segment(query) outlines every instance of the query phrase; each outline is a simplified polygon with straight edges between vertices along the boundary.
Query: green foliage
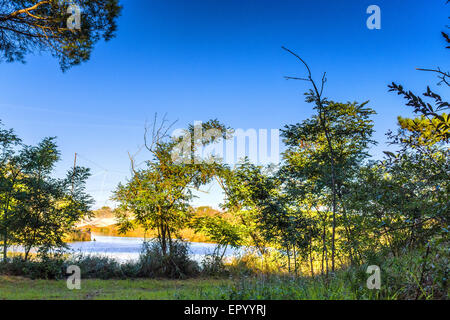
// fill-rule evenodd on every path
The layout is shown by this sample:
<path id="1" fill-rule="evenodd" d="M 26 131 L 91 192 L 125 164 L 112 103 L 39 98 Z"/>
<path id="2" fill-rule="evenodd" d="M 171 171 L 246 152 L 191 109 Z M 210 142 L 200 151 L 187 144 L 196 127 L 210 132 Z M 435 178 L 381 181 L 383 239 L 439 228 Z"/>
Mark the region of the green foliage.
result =
<path id="1" fill-rule="evenodd" d="M 438 117 L 429 119 L 422 115 L 414 119 L 398 117 L 398 122 L 400 127 L 399 131 L 402 132 L 403 141 L 413 146 L 418 147 L 425 145 L 433 145 L 445 139 L 445 136 L 448 135 L 448 130 L 450 127 L 450 116 L 444 113 Z"/>
<path id="2" fill-rule="evenodd" d="M 222 217 L 217 215 L 215 216 L 203 216 L 193 218 L 190 224 L 195 231 L 206 235 L 216 246 L 213 252 L 205 256 L 202 261 L 202 273 L 209 275 L 220 275 L 225 273 L 225 267 L 223 259 L 224 256 L 228 247 L 238 248 L 243 242 L 241 228 L 237 225 L 231 223 Z"/>
<path id="3" fill-rule="evenodd" d="M 81 271 L 82 278 L 112 279 L 119 278 L 123 278 L 124 276 L 122 268 L 122 265 L 115 260 L 111 258 L 104 256 L 98 256 L 84 255 L 80 254 L 69 258 L 65 263 L 65 267 L 71 265 L 75 265 L 79 267 Z"/>
<path id="4" fill-rule="evenodd" d="M 55 165 L 61 158 L 54 138 L 45 138 L 36 146 L 22 145 L 12 132 L 2 130 L 4 144 L 2 149 L 3 159 L 0 170 L 0 232 L 2 236 L 4 260 L 6 260 L 7 246 L 12 243 L 23 245 L 25 252 L 24 260 L 28 260 L 30 249 L 37 248 L 39 254 L 44 256 L 59 248 L 64 247 L 63 237 L 73 229 L 76 222 L 90 214 L 90 206 L 94 200 L 85 191 L 85 184 L 90 175 L 88 168 L 76 167 L 68 171 L 67 176 L 58 180 L 52 177 Z"/>
<path id="5" fill-rule="evenodd" d="M 117 19 L 120 14 L 121 8 L 117 0 L 76 0 L 72 1 L 50 0 L 46 1 L 32 0 L 23 1 L 14 0 L 10 1 L 2 1 L 0 8 L 0 36 L 2 40 L 0 44 L 0 60 L 9 62 L 18 61 L 24 62 L 26 54 L 43 51 L 49 52 L 58 59 L 62 70 L 66 70 L 73 66 L 89 60 L 90 56 L 95 44 L 102 39 L 107 41 L 114 37 L 117 27 Z M 67 12 L 69 3 L 77 4 L 81 10 L 81 25 L 79 30 L 70 30 L 67 25 L 67 21 L 70 16 Z"/>
<path id="6" fill-rule="evenodd" d="M 400 123 L 404 129 L 408 130 L 411 134 L 409 142 L 411 144 L 424 144 L 423 138 L 429 140 L 433 136 L 433 142 L 441 141 L 441 140 L 448 143 L 450 136 L 450 116 L 444 112 L 450 110 L 450 104 L 444 100 L 440 95 L 434 92 L 428 86 L 426 92 L 422 94 L 426 98 L 433 100 L 434 105 L 427 102 L 419 96 L 410 91 L 406 91 L 402 86 L 392 83 L 389 87 L 390 91 L 395 92 L 399 95 L 402 95 L 407 102 L 406 105 L 413 108 L 414 113 L 419 114 L 422 118 L 415 119 L 408 123 L 404 121 L 400 121 Z"/>
<path id="7" fill-rule="evenodd" d="M 356 247 L 353 235 L 354 231 L 348 218 L 343 198 L 347 186 L 354 178 L 362 163 L 368 156 L 366 152 L 372 141 L 373 124 L 370 118 L 375 112 L 366 106 L 367 103 L 337 103 L 316 96 L 311 91 L 307 96 L 307 101 L 316 103 L 317 114 L 299 124 L 286 126 L 282 133 L 287 149 L 283 155 L 284 162 L 278 174 L 280 181 L 279 194 L 271 199 L 263 213 L 263 219 L 268 236 L 275 237 L 288 256 L 293 255 L 294 267 L 297 273 L 297 256 L 309 259 L 312 274 L 314 268 L 315 252 L 322 251 L 321 272 L 325 272 L 324 268 L 328 265 L 327 258 L 327 248 L 335 248 L 335 236 L 341 241 L 339 246 L 341 257 L 347 253 L 353 263 L 356 259 L 355 253 Z M 327 223 L 330 210 L 332 214 L 332 231 L 329 235 Z M 337 197 L 339 203 L 334 202 Z"/>
<path id="8" fill-rule="evenodd" d="M 449 134 L 450 130 L 449 103 L 428 86 L 424 94 L 418 95 L 393 82 L 388 88 L 403 97 L 416 115 L 413 119 L 399 117 L 397 133 L 388 132 L 389 143 L 400 149 L 386 152 L 384 160 L 368 162 L 368 149 L 372 144 L 374 110 L 368 107 L 368 102 L 336 102 L 323 97 L 326 74 L 318 86 L 306 61 L 284 47 L 306 67 L 307 78 L 286 78 L 307 81 L 312 87 L 306 94 L 306 102 L 313 105 L 314 114 L 302 122 L 285 126 L 282 132 L 286 148 L 280 165 L 265 167 L 255 165 L 245 159 L 232 168 L 213 157 L 206 159 L 197 156 L 198 148 L 228 137 L 231 130 L 216 120 L 188 127 L 182 136 L 169 137 L 165 118 L 159 128 L 154 125 L 150 142 L 145 134 L 145 146 L 151 157 L 139 169 L 132 158 L 133 176 L 125 183 L 118 186 L 112 198 L 120 204 L 116 212 L 121 233 L 139 226 L 146 231 L 156 230 L 157 240 L 145 243 L 139 261 L 121 264 L 106 257 L 79 256 L 64 260 L 56 249 L 64 247 L 63 237 L 79 219 L 88 215 L 91 201 L 84 188 L 90 170 L 76 166 L 64 179 L 53 179 L 52 172 L 60 156 L 54 138 L 46 138 L 36 146 L 25 146 L 12 130 L 0 129 L 0 233 L 3 240 L 4 261 L 0 266 L 0 273 L 57 279 L 62 278 L 67 264 L 80 265 L 84 277 L 112 278 L 163 277 L 180 279 L 199 275 L 239 277 L 238 281 L 222 290 L 206 290 L 198 295 L 203 298 L 242 299 L 448 299 L 449 247 Z M 13 1 L 3 8 L 8 13 L 0 14 L 0 34 L 9 36 L 10 43 L 2 44 L 3 60 L 23 60 L 25 53 L 51 46 L 64 69 L 88 59 L 94 43 L 102 38 L 112 38 L 120 8 L 115 0 L 81 2 L 87 6 L 82 30 L 73 32 L 60 27 L 66 15 L 55 1 Z M 225 193 L 224 213 L 195 216 L 190 203 L 194 196 L 193 191 L 214 180 L 218 181 Z M 204 259 L 201 267 L 190 259 L 187 244 L 178 240 L 180 231 L 188 226 L 217 244 L 215 251 Z M 366 289 L 368 265 L 381 266 L 382 287 L 379 291 Z M 226 265 L 223 258 L 227 248 L 244 245 L 253 252 Z M 12 242 L 25 246 L 25 258 L 6 259 L 7 248 Z M 40 16 L 51 34 L 49 42 L 42 44 Z M 419 69 L 438 73 L 441 85 L 449 86 L 449 74 L 438 70 Z M 39 249 L 37 259 L 29 261 L 29 252 L 34 246 Z M 36 6 L 22 12 L 18 9 L 32 5 Z"/>
<path id="9" fill-rule="evenodd" d="M 211 254 L 208 254 L 203 257 L 201 264 L 201 269 L 202 275 L 219 277 L 217 276 L 225 276 L 229 274 L 228 269 L 224 262 L 222 257 L 215 253 Z"/>
<path id="10" fill-rule="evenodd" d="M 232 224 L 222 217 L 220 216 L 206 216 L 202 217 L 196 217 L 192 220 L 190 224 L 196 232 L 200 232 L 207 235 L 213 243 L 217 244 L 216 250 L 219 251 L 221 247 L 224 247 L 223 253 L 228 246 L 236 248 L 242 243 L 241 233 L 239 227 Z"/>
<path id="11" fill-rule="evenodd" d="M 262 231 L 260 218 L 265 204 L 263 202 L 269 199 L 272 192 L 276 192 L 278 182 L 271 173 L 273 168 L 266 170 L 260 166 L 250 163 L 246 157 L 236 165 L 233 169 L 227 168 L 221 171 L 219 182 L 223 189 L 225 194 L 225 199 L 223 208 L 232 213 L 234 218 L 233 223 L 239 226 L 242 240 L 245 245 L 255 246 L 261 255 L 266 254 L 267 240 Z"/>
<path id="12" fill-rule="evenodd" d="M 41 261 L 31 260 L 24 260 L 21 256 L 17 256 L 12 258 L 7 262 L 0 262 L 0 274 L 5 274 L 15 276 L 23 276 L 28 277 L 32 279 L 63 279 L 64 275 L 64 268 L 65 264 L 63 259 L 57 257 L 49 258 L 45 258 Z"/>

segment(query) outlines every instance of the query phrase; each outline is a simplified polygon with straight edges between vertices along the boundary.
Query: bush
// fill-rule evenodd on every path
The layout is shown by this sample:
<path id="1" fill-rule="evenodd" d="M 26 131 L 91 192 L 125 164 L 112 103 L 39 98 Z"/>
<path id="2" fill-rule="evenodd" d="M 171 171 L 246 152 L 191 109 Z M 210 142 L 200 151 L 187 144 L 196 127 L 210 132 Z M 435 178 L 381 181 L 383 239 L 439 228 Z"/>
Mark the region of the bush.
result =
<path id="1" fill-rule="evenodd" d="M 60 258 L 45 258 L 38 260 L 23 260 L 22 257 L 17 256 L 8 260 L 8 262 L 0 262 L 0 273 L 9 275 L 18 276 L 24 276 L 28 277 L 32 279 L 61 279 L 65 276 L 64 260 Z"/>
<path id="2" fill-rule="evenodd" d="M 200 271 L 197 263 L 190 259 L 187 243 L 180 241 L 173 241 L 170 253 L 164 255 L 160 244 L 156 241 L 144 243 L 139 260 L 140 268 L 140 276 L 145 277 L 158 277 L 179 278 L 179 279 L 198 275 Z"/>
<path id="3" fill-rule="evenodd" d="M 76 255 L 70 259 L 65 262 L 67 268 L 70 265 L 75 265 L 79 267 L 83 278 L 97 278 L 104 279 L 123 278 L 124 276 L 121 265 L 115 259 L 104 256 L 82 255 Z"/>
<path id="4" fill-rule="evenodd" d="M 228 275 L 229 273 L 222 259 L 222 258 L 215 254 L 207 254 L 203 259 L 201 264 L 201 268 L 202 274 L 210 276 L 221 276 Z"/>

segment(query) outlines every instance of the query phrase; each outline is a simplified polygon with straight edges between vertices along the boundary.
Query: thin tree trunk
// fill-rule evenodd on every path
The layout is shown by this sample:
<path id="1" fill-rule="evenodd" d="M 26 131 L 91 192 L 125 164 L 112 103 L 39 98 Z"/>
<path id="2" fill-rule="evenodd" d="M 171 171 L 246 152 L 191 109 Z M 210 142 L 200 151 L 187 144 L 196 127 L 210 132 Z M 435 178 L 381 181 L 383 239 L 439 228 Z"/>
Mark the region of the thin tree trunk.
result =
<path id="1" fill-rule="evenodd" d="M 8 242 L 7 244 L 8 238 L 8 223 L 7 221 L 8 211 L 5 207 L 4 214 L 4 224 L 5 222 L 4 228 L 3 239 L 4 243 L 3 244 L 3 261 L 6 262 L 7 260 L 7 250 Z"/>
<path id="2" fill-rule="evenodd" d="M 335 243 L 336 223 L 336 194 L 334 176 L 334 165 L 332 165 L 332 174 L 333 194 L 333 202 L 332 207 L 333 205 L 332 222 L 332 268 L 332 272 L 336 271 L 335 270 Z"/>
<path id="3" fill-rule="evenodd" d="M 291 266 L 290 255 L 290 251 L 289 246 L 287 246 L 287 250 L 288 262 L 288 271 L 290 275 L 291 272 Z"/>
<path id="4" fill-rule="evenodd" d="M 344 221 L 344 226 L 346 233 L 347 238 L 349 241 L 354 247 L 355 248 L 350 247 L 349 250 L 350 260 L 352 265 L 353 265 L 355 261 L 353 253 L 353 249 L 355 252 L 357 256 L 358 254 L 358 244 L 359 243 L 355 242 L 350 230 L 347 213 L 343 202 L 341 190 L 341 185 L 339 185 L 338 196 L 342 209 Z"/>
<path id="5" fill-rule="evenodd" d="M 322 253 L 321 266 L 321 270 L 322 276 L 324 273 L 324 267 L 325 251 L 326 247 L 325 238 L 325 230 L 326 232 L 325 226 L 325 222 L 324 222 L 322 238 Z"/>
<path id="6" fill-rule="evenodd" d="M 3 248 L 3 259 L 5 263 L 7 260 L 8 238 L 8 211 L 9 205 L 11 198 L 11 193 L 13 192 L 17 177 L 18 177 L 19 173 L 19 172 L 16 171 L 13 175 L 12 184 L 10 189 L 8 192 L 6 203 L 4 209 L 4 226 L 3 241 L 4 239 Z"/>
<path id="7" fill-rule="evenodd" d="M 6 203 L 6 205 L 4 209 L 4 219 L 3 217 L 4 222 L 4 226 L 3 241 L 4 241 L 3 246 L 3 261 L 6 262 L 7 260 L 7 255 L 8 237 L 8 216 L 9 198 L 9 194 Z"/>
<path id="8" fill-rule="evenodd" d="M 326 276 L 328 276 L 329 270 L 328 254 L 328 250 L 326 244 L 325 247 L 325 262 L 326 272 Z"/>
<path id="9" fill-rule="evenodd" d="M 223 251 L 221 256 L 220 259 L 222 262 L 223 260 L 223 258 L 226 252 L 228 245 L 229 244 L 226 244 Z"/>
<path id="10" fill-rule="evenodd" d="M 312 251 L 312 239 L 310 235 L 309 253 L 310 260 L 311 274 L 312 278 L 314 275 L 313 258 Z"/>
<path id="11" fill-rule="evenodd" d="M 294 260 L 294 271 L 296 277 L 297 275 L 297 261 L 296 248 L 294 244 L 293 248 Z"/>

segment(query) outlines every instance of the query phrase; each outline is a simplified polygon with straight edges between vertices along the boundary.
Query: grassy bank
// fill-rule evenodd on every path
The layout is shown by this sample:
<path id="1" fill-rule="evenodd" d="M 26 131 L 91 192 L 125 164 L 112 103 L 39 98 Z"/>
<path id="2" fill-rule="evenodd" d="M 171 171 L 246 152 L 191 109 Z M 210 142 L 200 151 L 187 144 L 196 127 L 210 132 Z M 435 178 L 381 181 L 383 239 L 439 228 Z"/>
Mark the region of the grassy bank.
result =
<path id="1" fill-rule="evenodd" d="M 411 253 L 398 258 L 392 258 L 379 262 L 381 273 L 381 289 L 367 289 L 366 282 L 369 275 L 366 272 L 368 264 L 357 266 L 342 270 L 328 276 L 303 276 L 295 277 L 284 274 L 255 275 L 239 272 L 220 277 L 209 277 L 205 275 L 181 280 L 174 280 L 157 278 L 153 279 L 91 279 L 83 278 L 81 284 L 81 290 L 68 290 L 66 284 L 66 280 L 54 280 L 30 279 L 22 277 L 5 275 L 0 276 L 0 299 L 75 299 L 79 300 L 90 299 L 159 299 L 170 300 L 174 299 L 189 300 L 193 299 L 216 300 L 257 300 L 261 299 L 306 300 L 366 300 L 379 299 L 384 300 L 449 299 L 450 293 L 446 280 L 442 278 L 448 269 L 447 261 L 429 260 L 429 266 L 424 273 L 422 261 L 418 260 L 419 253 Z M 419 283 L 418 278 L 423 274 L 423 281 Z"/>
<path id="2" fill-rule="evenodd" d="M 252 259 L 239 259 L 211 273 L 212 269 L 204 266 L 200 269 L 187 260 L 174 261 L 183 271 L 183 275 L 171 273 L 167 266 L 157 263 L 163 260 L 152 248 L 136 262 L 122 265 L 111 259 L 98 257 L 73 257 L 69 260 L 23 261 L 19 258 L 11 259 L 8 263 L 0 264 L 0 299 L 162 299 L 257 300 L 261 299 L 308 300 L 328 300 L 405 299 L 409 300 L 422 299 L 450 299 L 450 290 L 447 279 L 449 270 L 448 246 L 433 250 L 433 254 L 427 256 L 424 248 L 405 253 L 397 257 L 381 254 L 374 256 L 362 265 L 343 268 L 333 274 L 309 276 L 307 271 L 297 276 L 282 271 L 270 270 L 262 271 L 257 269 Z M 69 264 L 80 266 L 82 278 L 81 290 L 68 290 L 66 284 L 66 268 Z M 369 265 L 380 266 L 380 289 L 367 289 L 367 269 Z M 175 257 L 182 258 L 182 251 Z"/>

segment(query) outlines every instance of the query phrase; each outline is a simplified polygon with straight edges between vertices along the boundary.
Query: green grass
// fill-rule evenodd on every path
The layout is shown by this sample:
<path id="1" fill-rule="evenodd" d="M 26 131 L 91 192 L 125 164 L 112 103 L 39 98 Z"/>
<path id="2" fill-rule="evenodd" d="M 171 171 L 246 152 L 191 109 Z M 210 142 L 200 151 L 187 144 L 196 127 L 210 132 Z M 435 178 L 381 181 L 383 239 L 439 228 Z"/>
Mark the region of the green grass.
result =
<path id="1" fill-rule="evenodd" d="M 204 299 L 208 297 L 219 297 L 221 293 L 221 289 L 229 285 L 229 280 L 205 279 L 171 280 L 98 280 L 94 279 L 82 280 L 81 286 L 81 290 L 71 290 L 67 289 L 66 280 L 32 280 L 20 277 L 0 276 L 0 299 L 15 300 L 27 300 L 44 299 L 57 300 L 62 299 L 66 300 L 117 299 L 129 299 L 133 300 L 146 299 L 158 300 L 185 299 Z"/>
<path id="2" fill-rule="evenodd" d="M 248 299 L 252 300 L 265 299 L 275 300 L 280 299 L 293 299 L 298 300 L 311 299 L 315 300 L 344 299 L 378 299 L 377 294 L 366 289 L 356 289 L 351 287 L 350 283 L 339 277 L 333 278 L 327 285 L 322 279 L 298 278 L 271 276 L 267 278 L 254 277 L 237 279 L 236 280 L 207 278 L 179 280 L 156 279 L 118 280 L 110 280 L 88 279 L 82 281 L 80 290 L 67 290 L 66 280 L 33 280 L 20 277 L 0 276 L 0 299 L 24 299 L 28 300 L 43 299 L 74 299 L 79 300 L 102 299 L 111 299 L 115 300 L 126 299 L 137 300 L 141 299 L 164 300 L 178 299 L 182 300 L 199 299 L 213 300 L 220 299 Z"/>

